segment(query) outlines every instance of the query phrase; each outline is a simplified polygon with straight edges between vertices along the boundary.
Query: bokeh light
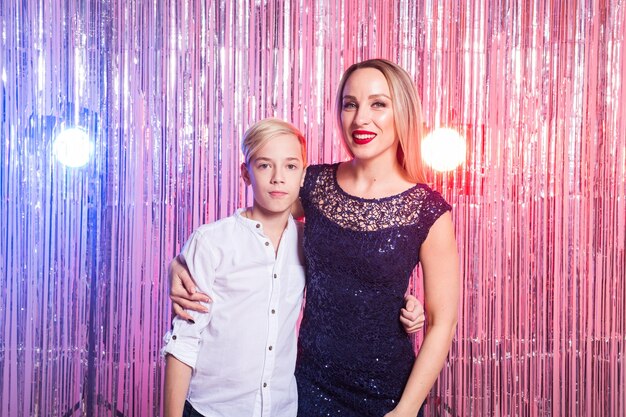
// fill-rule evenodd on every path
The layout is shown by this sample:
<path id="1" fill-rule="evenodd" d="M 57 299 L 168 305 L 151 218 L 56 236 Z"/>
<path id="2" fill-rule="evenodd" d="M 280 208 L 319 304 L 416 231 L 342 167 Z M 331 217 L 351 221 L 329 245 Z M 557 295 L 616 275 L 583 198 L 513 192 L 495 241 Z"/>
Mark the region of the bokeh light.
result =
<path id="1" fill-rule="evenodd" d="M 444 172 L 453 170 L 466 161 L 466 142 L 465 138 L 452 128 L 437 128 L 424 137 L 421 147 L 422 157 L 426 164 L 436 171 Z"/>
<path id="2" fill-rule="evenodd" d="M 59 133 L 53 143 L 53 153 L 59 162 L 70 167 L 81 167 L 88 163 L 93 153 L 93 146 L 86 131 L 80 128 L 68 128 Z"/>

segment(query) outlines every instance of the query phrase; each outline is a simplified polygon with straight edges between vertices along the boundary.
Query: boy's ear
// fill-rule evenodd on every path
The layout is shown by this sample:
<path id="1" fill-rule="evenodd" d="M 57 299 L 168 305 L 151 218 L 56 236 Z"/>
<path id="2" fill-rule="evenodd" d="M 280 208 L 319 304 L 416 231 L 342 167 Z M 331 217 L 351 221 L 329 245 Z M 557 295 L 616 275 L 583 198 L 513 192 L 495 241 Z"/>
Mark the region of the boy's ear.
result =
<path id="1" fill-rule="evenodd" d="M 240 167 L 241 171 L 241 175 L 246 185 L 250 185 L 251 184 L 250 177 L 250 173 L 249 175 L 247 164 L 244 162 L 243 162 Z"/>

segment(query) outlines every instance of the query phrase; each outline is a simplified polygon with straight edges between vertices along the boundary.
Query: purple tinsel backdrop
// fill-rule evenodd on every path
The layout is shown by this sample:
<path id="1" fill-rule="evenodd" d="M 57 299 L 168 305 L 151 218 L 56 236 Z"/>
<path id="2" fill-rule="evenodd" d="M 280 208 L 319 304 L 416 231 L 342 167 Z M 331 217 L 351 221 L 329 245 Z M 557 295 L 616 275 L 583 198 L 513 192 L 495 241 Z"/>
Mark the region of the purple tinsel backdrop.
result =
<path id="1" fill-rule="evenodd" d="M 412 74 L 422 97 L 427 127 L 451 126 L 468 138 L 467 162 L 455 171 L 429 177 L 453 206 L 463 276 L 459 326 L 448 361 L 428 401 L 427 416 L 626 416 L 626 4 L 625 0 L 477 1 L 168 0 L 158 1 L 126 0 L 2 0 L 0 12 L 0 416 L 160 416 L 163 363 L 158 351 L 170 318 L 165 267 L 196 226 L 225 216 L 251 199 L 239 178 L 239 139 L 249 123 L 270 115 L 291 120 L 309 139 L 309 162 L 331 162 L 346 158 L 335 130 L 332 104 L 341 72 L 356 60 L 381 56 L 396 61 Z M 78 125 L 87 129 L 95 143 L 94 158 L 85 168 L 66 168 L 53 158 L 51 140 L 63 127 Z"/>

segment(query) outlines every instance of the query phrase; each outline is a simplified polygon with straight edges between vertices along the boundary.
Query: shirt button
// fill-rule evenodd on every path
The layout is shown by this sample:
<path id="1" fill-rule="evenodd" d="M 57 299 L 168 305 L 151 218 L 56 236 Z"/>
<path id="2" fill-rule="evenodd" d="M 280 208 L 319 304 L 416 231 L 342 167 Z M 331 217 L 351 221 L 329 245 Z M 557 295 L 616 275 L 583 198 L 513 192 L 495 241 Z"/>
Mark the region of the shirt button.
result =
<path id="1" fill-rule="evenodd" d="M 174 334 L 172 337 L 173 340 L 176 340 L 177 338 L 176 334 L 175 336 Z"/>
<path id="2" fill-rule="evenodd" d="M 271 347 L 270 345 L 268 349 L 271 351 L 273 349 L 272 345 Z"/>
<path id="3" fill-rule="evenodd" d="M 277 278 L 277 274 L 274 274 L 273 278 L 274 276 L 275 280 Z"/>
<path id="4" fill-rule="evenodd" d="M 265 242 L 265 246 L 269 246 L 269 242 Z"/>
<path id="5" fill-rule="evenodd" d="M 273 314 L 275 314 L 275 309 L 272 309 L 271 312 Z"/>
<path id="6" fill-rule="evenodd" d="M 263 387 L 267 387 L 267 383 L 264 382 L 263 385 Z"/>
<path id="7" fill-rule="evenodd" d="M 260 228 L 260 224 L 257 223 L 256 226 L 256 228 Z"/>

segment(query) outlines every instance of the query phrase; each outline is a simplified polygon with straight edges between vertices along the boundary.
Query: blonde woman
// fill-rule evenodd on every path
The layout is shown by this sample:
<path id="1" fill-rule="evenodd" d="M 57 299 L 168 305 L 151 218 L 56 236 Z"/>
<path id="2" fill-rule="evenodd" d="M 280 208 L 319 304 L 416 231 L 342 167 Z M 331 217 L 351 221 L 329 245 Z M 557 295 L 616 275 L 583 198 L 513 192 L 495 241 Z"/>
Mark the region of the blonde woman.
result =
<path id="1" fill-rule="evenodd" d="M 406 416 L 415 417 L 444 364 L 456 328 L 459 285 L 457 250 L 449 206 L 440 195 L 426 186 L 421 167 L 420 145 L 422 121 L 419 99 L 410 77 L 402 68 L 388 61 L 376 59 L 354 64 L 345 72 L 339 86 L 336 102 L 338 124 L 352 159 L 342 163 L 309 167 L 300 196 L 306 218 L 304 251 L 307 262 L 307 289 L 304 315 L 300 330 L 296 375 L 299 397 L 299 416 Z M 426 313 L 428 328 L 417 358 L 405 333 L 397 324 L 396 313 L 402 301 L 411 273 L 419 262 L 423 270 Z"/>

